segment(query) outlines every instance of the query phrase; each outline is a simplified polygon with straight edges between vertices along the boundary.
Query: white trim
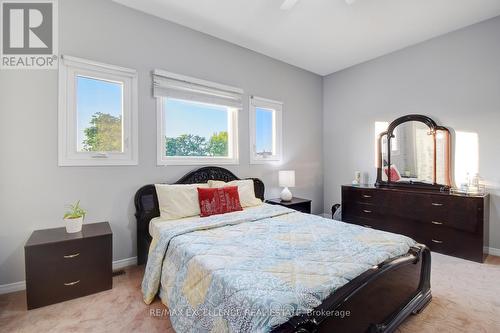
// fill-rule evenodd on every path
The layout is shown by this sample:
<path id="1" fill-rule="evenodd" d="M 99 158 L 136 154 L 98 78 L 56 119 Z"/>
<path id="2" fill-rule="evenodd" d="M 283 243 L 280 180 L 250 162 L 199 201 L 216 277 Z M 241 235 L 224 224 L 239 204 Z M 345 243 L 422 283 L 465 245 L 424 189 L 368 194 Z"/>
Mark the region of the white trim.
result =
<path id="1" fill-rule="evenodd" d="M 182 81 L 189 83 L 193 83 L 209 87 L 223 90 L 240 94 L 243 94 L 243 89 L 235 87 L 214 82 L 206 80 L 196 78 L 184 75 L 174 73 L 158 69 L 153 70 L 153 75 L 163 76 L 163 77 L 177 80 Z"/>
<path id="2" fill-rule="evenodd" d="M 253 95 L 249 97 L 249 140 L 250 164 L 261 164 L 274 163 L 282 161 L 283 155 L 283 102 L 281 102 L 265 98 L 257 97 Z M 273 136 L 274 134 L 273 143 L 273 150 L 275 151 L 275 155 L 264 158 L 257 156 L 256 151 L 256 108 L 260 108 L 267 109 L 273 112 Z"/>
<path id="3" fill-rule="evenodd" d="M 252 99 L 260 101 L 264 103 L 271 104 L 276 104 L 281 105 L 285 104 L 283 102 L 271 99 L 260 97 L 252 95 L 250 95 L 249 98 L 251 103 Z"/>
<path id="4" fill-rule="evenodd" d="M 117 260 L 115 262 L 114 260 L 112 265 L 114 270 L 122 269 L 126 267 L 137 265 L 137 256 L 133 257 Z"/>
<path id="5" fill-rule="evenodd" d="M 120 165 L 138 165 L 138 78 L 135 70 L 64 55 L 59 65 L 58 138 L 58 166 L 97 166 Z M 76 133 L 75 78 L 79 75 L 108 81 L 121 83 L 123 87 L 123 139 L 124 151 L 120 153 L 76 152 Z"/>
<path id="6" fill-rule="evenodd" d="M 165 156 L 165 142 L 164 115 L 163 102 L 166 97 L 158 97 L 156 102 L 157 116 L 157 166 L 178 165 L 239 165 L 238 134 L 238 110 L 234 108 L 228 108 L 231 119 L 228 119 L 228 135 L 231 140 L 231 146 L 228 147 L 228 152 L 231 157 L 213 157 L 209 156 L 189 157 L 178 156 L 174 157 L 169 157 Z"/>
<path id="7" fill-rule="evenodd" d="M 485 247 L 483 251 L 484 252 L 490 255 L 496 256 L 500 256 L 500 249 L 491 247 Z"/>
<path id="8" fill-rule="evenodd" d="M 8 284 L 0 285 L 0 294 L 5 294 L 13 292 L 21 291 L 26 289 L 26 282 L 24 281 L 20 281 L 18 282 L 10 283 Z M 112 266 L 113 271 L 136 265 L 137 263 L 137 256 L 113 261 Z"/>
<path id="9" fill-rule="evenodd" d="M 26 288 L 26 282 L 24 281 L 18 281 L 20 282 L 16 282 L 8 284 L 0 285 L 0 294 L 5 294 L 19 291 L 27 289 Z"/>
<path id="10" fill-rule="evenodd" d="M 110 74 L 113 74 L 117 72 L 121 72 L 125 75 L 132 76 L 136 76 L 137 72 L 136 70 L 118 66 L 99 62 L 91 60 L 81 58 L 67 55 L 61 55 L 61 59 L 69 66 L 75 67 L 92 70 L 96 70 L 97 67 L 101 71 L 106 72 Z"/>

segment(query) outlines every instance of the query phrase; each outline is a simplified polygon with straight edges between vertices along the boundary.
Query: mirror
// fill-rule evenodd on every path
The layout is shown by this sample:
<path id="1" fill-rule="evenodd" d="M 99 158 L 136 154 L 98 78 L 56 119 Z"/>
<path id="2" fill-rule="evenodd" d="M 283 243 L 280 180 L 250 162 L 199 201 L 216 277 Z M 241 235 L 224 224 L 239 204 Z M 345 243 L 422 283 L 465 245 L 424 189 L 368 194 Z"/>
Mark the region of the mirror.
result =
<path id="1" fill-rule="evenodd" d="M 419 115 L 409 115 L 397 119 L 389 125 L 388 130 L 379 136 L 379 160 L 377 185 L 404 186 L 411 186 L 427 188 L 445 189 L 451 187 L 450 172 L 450 131 L 444 127 L 438 126 L 433 120 L 425 116 Z"/>

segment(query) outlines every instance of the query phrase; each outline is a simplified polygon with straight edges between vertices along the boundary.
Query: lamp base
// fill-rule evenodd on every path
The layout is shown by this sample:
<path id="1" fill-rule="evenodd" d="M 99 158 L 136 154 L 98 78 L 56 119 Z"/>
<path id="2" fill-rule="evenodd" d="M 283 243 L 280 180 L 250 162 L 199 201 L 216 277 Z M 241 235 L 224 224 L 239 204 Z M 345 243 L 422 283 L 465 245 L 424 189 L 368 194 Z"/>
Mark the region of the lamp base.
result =
<path id="1" fill-rule="evenodd" d="M 280 195 L 281 200 L 284 201 L 291 201 L 293 197 L 291 191 L 287 188 L 289 187 L 285 187 L 282 191 Z"/>

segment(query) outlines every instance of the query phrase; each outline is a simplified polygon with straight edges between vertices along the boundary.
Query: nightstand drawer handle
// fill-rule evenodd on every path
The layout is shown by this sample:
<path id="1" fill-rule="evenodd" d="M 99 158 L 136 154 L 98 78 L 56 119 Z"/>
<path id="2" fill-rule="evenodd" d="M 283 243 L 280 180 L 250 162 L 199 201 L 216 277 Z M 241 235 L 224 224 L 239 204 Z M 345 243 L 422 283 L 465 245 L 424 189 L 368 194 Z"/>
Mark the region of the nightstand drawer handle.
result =
<path id="1" fill-rule="evenodd" d="M 372 196 L 370 195 L 362 195 L 363 198 L 372 198 Z"/>
<path id="2" fill-rule="evenodd" d="M 76 257 L 80 255 L 80 253 L 77 253 L 69 255 L 64 255 L 64 258 L 72 258 Z"/>
<path id="3" fill-rule="evenodd" d="M 368 214 L 373 212 L 370 210 L 363 210 L 364 213 L 368 213 Z"/>
<path id="4" fill-rule="evenodd" d="M 441 203 L 432 203 L 432 206 L 436 206 L 439 207 L 445 205 Z"/>
<path id="5" fill-rule="evenodd" d="M 441 222 L 435 221 L 430 222 L 435 225 L 443 225 L 443 223 Z"/>
<path id="6" fill-rule="evenodd" d="M 432 242 L 439 244 L 443 243 L 443 241 L 439 240 L 432 239 Z"/>
<path id="7" fill-rule="evenodd" d="M 66 286 L 72 286 L 77 284 L 81 281 L 79 280 L 75 281 L 66 283 L 63 284 Z"/>

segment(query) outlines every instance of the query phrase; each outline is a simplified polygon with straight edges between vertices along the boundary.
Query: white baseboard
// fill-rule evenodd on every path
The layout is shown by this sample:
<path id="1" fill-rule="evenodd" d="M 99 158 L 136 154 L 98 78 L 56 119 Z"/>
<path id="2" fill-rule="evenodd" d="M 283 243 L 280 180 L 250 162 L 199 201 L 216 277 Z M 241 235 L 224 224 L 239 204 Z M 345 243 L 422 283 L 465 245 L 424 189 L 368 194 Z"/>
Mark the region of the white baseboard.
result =
<path id="1" fill-rule="evenodd" d="M 25 281 L 18 281 L 20 282 L 16 282 L 8 284 L 0 285 L 0 294 L 4 294 L 18 291 L 25 290 L 26 289 L 26 285 Z M 136 265 L 137 261 L 137 257 L 130 257 L 132 258 L 127 258 L 114 261 L 113 260 L 112 266 L 113 270 L 123 269 L 124 268 L 130 266 Z"/>
<path id="2" fill-rule="evenodd" d="M 8 284 L 0 285 L 0 294 L 4 294 L 13 292 L 20 291 L 26 289 L 26 285 L 25 281 L 18 281 L 20 282 L 16 282 Z"/>
<path id="3" fill-rule="evenodd" d="M 130 266 L 136 265 L 137 263 L 137 257 L 129 257 L 131 258 L 120 259 L 122 260 L 117 260 L 113 262 L 113 270 L 116 270 L 124 268 Z"/>
<path id="4" fill-rule="evenodd" d="M 496 256 L 500 256 L 500 249 L 491 247 L 485 247 L 484 250 L 484 252 L 489 254 L 490 255 Z"/>

